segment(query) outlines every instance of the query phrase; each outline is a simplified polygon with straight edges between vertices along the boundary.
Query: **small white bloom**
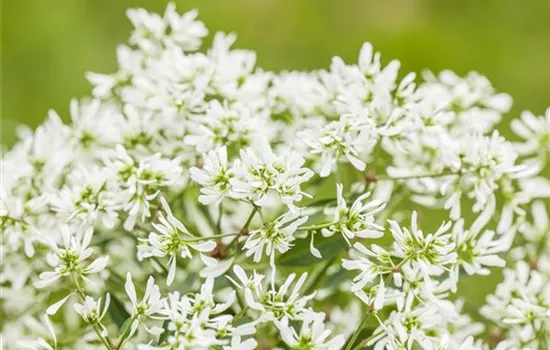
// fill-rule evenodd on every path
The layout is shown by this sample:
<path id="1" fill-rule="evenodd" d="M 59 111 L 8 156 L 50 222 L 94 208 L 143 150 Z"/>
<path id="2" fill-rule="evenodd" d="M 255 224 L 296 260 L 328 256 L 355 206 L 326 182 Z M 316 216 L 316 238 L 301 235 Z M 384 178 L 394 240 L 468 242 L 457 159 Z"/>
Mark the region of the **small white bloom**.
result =
<path id="1" fill-rule="evenodd" d="M 258 301 L 263 294 L 262 281 L 265 276 L 254 271 L 251 277 L 247 276 L 243 268 L 238 265 L 233 266 L 233 271 L 238 281 L 234 280 L 232 277 L 226 276 L 233 284 L 244 291 L 244 295 L 247 306 L 254 310 L 263 311 L 265 310 L 262 304 Z"/>
<path id="2" fill-rule="evenodd" d="M 276 289 L 272 283 L 271 289 L 262 295 L 261 302 L 267 313 L 265 315 L 266 319 L 282 319 L 283 317 L 287 317 L 293 320 L 301 318 L 306 310 L 307 303 L 315 296 L 315 292 L 305 296 L 300 296 L 300 290 L 304 284 L 308 274 L 306 273 L 302 274 L 296 283 L 288 296 L 287 295 L 291 285 L 296 277 L 296 274 L 292 273 L 287 278 L 280 288 Z"/>
<path id="3" fill-rule="evenodd" d="M 270 223 L 266 223 L 260 228 L 250 232 L 246 242 L 243 248 L 246 252 L 247 257 L 253 255 L 255 263 L 261 260 L 264 251 L 270 258 L 271 265 L 274 266 L 275 258 L 275 252 L 282 254 L 286 253 L 290 249 L 295 238 L 294 233 L 298 228 L 308 220 L 307 216 L 303 217 L 299 217 L 298 213 L 288 212 L 280 218 Z"/>
<path id="4" fill-rule="evenodd" d="M 514 119 L 511 123 L 511 127 L 515 134 L 525 140 L 524 143 L 516 144 L 518 152 L 524 155 L 531 155 L 540 152 L 550 152 L 550 107 L 545 111 L 545 116 L 537 117 L 527 110 L 523 112 L 520 119 Z"/>
<path id="5" fill-rule="evenodd" d="M 178 255 L 184 259 L 193 257 L 191 251 L 194 250 L 201 252 L 210 252 L 216 247 L 216 243 L 211 240 L 200 241 L 188 231 L 186 227 L 174 216 L 168 204 L 165 199 L 161 197 L 160 202 L 165 213 L 159 212 L 158 217 L 159 223 L 152 224 L 158 233 L 151 232 L 147 239 L 142 240 L 142 244 L 138 246 L 138 259 L 153 257 L 162 257 L 169 256 L 167 282 L 170 286 L 175 277 L 176 269 L 176 260 Z"/>
<path id="6" fill-rule="evenodd" d="M 312 154 L 321 154 L 319 175 L 326 178 L 334 169 L 341 156 L 345 157 L 355 168 L 361 171 L 365 170 L 366 165 L 364 159 L 370 152 L 377 139 L 372 125 L 366 124 L 358 124 L 354 118 L 343 117 L 337 122 L 332 122 L 325 126 L 319 135 L 313 131 L 307 132 L 300 132 L 298 135 L 311 149 Z"/>
<path id="7" fill-rule="evenodd" d="M 191 178 L 201 186 L 201 194 L 199 197 L 199 201 L 203 204 L 207 205 L 213 203 L 219 205 L 225 196 L 231 195 L 231 188 L 230 179 L 235 176 L 231 167 L 228 167 L 227 158 L 227 150 L 225 146 L 216 149 L 204 154 L 203 155 L 203 163 L 201 168 L 194 167 L 190 169 Z"/>
<path id="8" fill-rule="evenodd" d="M 141 301 L 138 301 L 135 287 L 130 273 L 127 273 L 125 286 L 125 290 L 132 304 L 132 309 L 131 313 L 133 322 L 127 326 L 130 327 L 129 336 L 133 335 L 142 321 L 147 318 L 153 316 L 159 312 L 163 307 L 164 300 L 161 296 L 159 287 L 156 285 L 152 276 L 148 278 L 145 292 Z M 149 329 L 145 327 L 148 332 L 153 333 L 158 333 L 157 328 Z"/>
<path id="9" fill-rule="evenodd" d="M 73 234 L 68 226 L 65 225 L 60 228 L 63 241 L 63 247 L 61 248 L 52 242 L 51 247 L 53 251 L 48 257 L 49 264 L 54 267 L 54 271 L 44 272 L 40 274 L 40 280 L 34 283 L 35 288 L 43 288 L 52 284 L 62 277 L 73 274 L 79 277 L 86 279 L 86 275 L 95 274 L 105 269 L 109 260 L 109 256 L 98 257 L 90 263 L 83 265 L 94 252 L 92 248 L 89 248 L 93 233 L 93 229 L 89 226 L 84 232 L 77 235 Z M 81 238 L 77 237 L 81 234 Z"/>
<path id="10" fill-rule="evenodd" d="M 330 336 L 330 330 L 325 329 L 324 320 L 325 316 L 324 313 L 316 313 L 312 311 L 309 311 L 304 314 L 301 328 L 299 332 L 289 325 L 289 319 L 286 317 L 281 320 L 275 320 L 274 322 L 281 334 L 281 336 L 284 342 L 293 349 L 314 350 L 337 350 L 343 347 L 346 339 L 341 335 L 337 335 L 330 340 L 326 339 Z"/>
<path id="11" fill-rule="evenodd" d="M 322 229 L 323 237 L 331 236 L 336 232 L 341 232 L 348 243 L 356 237 L 361 238 L 378 238 L 383 236 L 384 228 L 375 223 L 374 215 L 384 209 L 385 204 L 378 200 L 374 200 L 364 204 L 363 201 L 370 196 L 370 192 L 365 193 L 357 198 L 349 210 L 346 201 L 343 195 L 343 184 L 337 184 L 337 207 L 326 211 L 327 214 L 333 213 L 333 223 L 327 228 Z"/>
<path id="12" fill-rule="evenodd" d="M 303 158 L 298 152 L 290 150 L 285 152 L 280 156 L 273 153 L 271 147 L 266 140 L 260 140 L 258 150 L 250 148 L 240 151 L 241 165 L 235 169 L 236 177 L 230 180 L 233 187 L 235 197 L 241 199 L 245 199 L 252 202 L 258 206 L 262 206 L 268 198 L 268 193 L 277 193 L 282 203 L 288 206 L 291 211 L 297 211 L 294 202 L 302 200 L 304 194 L 299 187 L 313 176 L 313 172 L 307 168 L 303 167 L 305 162 Z"/>
<path id="13" fill-rule="evenodd" d="M 110 302 L 110 294 L 107 292 L 103 306 L 101 304 L 101 298 L 95 301 L 92 297 L 86 296 L 83 304 L 76 303 L 72 306 L 78 314 L 83 318 L 85 322 L 92 324 L 100 328 L 102 336 L 106 336 L 108 332 L 104 325 L 101 322 L 108 310 Z"/>
<path id="14" fill-rule="evenodd" d="M 407 228 L 401 228 L 397 222 L 390 220 L 391 232 L 394 239 L 392 246 L 392 254 L 417 267 L 421 270 L 425 279 L 429 279 L 431 275 L 441 275 L 445 270 L 444 266 L 455 262 L 457 257 L 455 250 L 455 244 L 451 239 L 451 233 L 447 232 L 451 225 L 451 222 L 443 223 L 435 233 L 425 235 L 417 226 L 417 213 L 413 212 L 411 219 L 411 228 L 410 232 Z"/>

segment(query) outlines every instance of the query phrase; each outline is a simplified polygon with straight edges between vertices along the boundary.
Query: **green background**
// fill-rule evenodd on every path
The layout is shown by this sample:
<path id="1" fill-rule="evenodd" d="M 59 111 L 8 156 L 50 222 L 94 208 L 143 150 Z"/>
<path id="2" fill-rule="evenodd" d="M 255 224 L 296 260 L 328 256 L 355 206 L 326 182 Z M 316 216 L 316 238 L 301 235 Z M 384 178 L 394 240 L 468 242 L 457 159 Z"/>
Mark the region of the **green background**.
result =
<path id="1" fill-rule="evenodd" d="M 384 61 L 394 58 L 401 60 L 403 71 L 420 71 L 425 68 L 438 71 L 449 67 L 461 74 L 474 69 L 488 76 L 498 90 L 510 93 L 515 100 L 510 118 L 526 108 L 540 115 L 550 103 L 550 0 L 464 0 L 460 1 L 424 0 L 357 1 L 311 0 L 237 0 L 227 1 L 197 0 L 193 1 L 176 1 L 179 12 L 198 7 L 201 18 L 212 32 L 219 30 L 235 32 L 239 35 L 237 46 L 257 50 L 258 64 L 267 70 L 327 68 L 333 55 L 338 55 L 349 61 L 355 61 L 362 42 L 369 41 L 381 52 Z M 116 68 L 115 47 L 129 36 L 130 26 L 124 11 L 130 7 L 142 7 L 162 13 L 167 2 L 148 0 L 3 0 L 2 5 L 2 133 L 4 143 L 13 143 L 15 126 L 21 123 L 35 126 L 44 119 L 49 108 L 57 110 L 64 118 L 68 118 L 68 104 L 71 97 L 81 97 L 90 94 L 90 87 L 84 77 L 85 71 L 112 72 Z"/>

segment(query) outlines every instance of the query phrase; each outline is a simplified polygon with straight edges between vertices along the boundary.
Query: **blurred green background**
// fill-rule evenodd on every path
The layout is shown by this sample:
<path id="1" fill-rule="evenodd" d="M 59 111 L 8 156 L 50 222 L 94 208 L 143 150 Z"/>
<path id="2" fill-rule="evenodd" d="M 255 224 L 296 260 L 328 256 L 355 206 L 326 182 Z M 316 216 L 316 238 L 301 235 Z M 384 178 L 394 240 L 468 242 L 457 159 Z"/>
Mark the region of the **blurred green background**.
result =
<path id="1" fill-rule="evenodd" d="M 527 108 L 540 115 L 550 103 L 550 0 L 464 0 L 460 1 L 412 0 L 367 1 L 363 0 L 237 0 L 227 1 L 199 0 L 177 1 L 179 12 L 198 7 L 202 19 L 212 32 L 219 30 L 235 32 L 240 36 L 236 46 L 257 50 L 259 66 L 272 70 L 321 68 L 328 66 L 333 55 L 339 55 L 348 61 L 355 61 L 362 42 L 369 41 L 380 51 L 385 62 L 392 58 L 400 59 L 403 70 L 420 72 L 424 67 L 437 71 L 448 67 L 462 74 L 470 70 L 477 70 L 488 76 L 498 90 L 510 93 L 515 101 L 511 117 Z M 49 108 L 53 108 L 67 119 L 69 98 L 89 95 L 90 87 L 84 77 L 85 71 L 112 72 L 116 67 L 115 48 L 129 37 L 130 26 L 124 11 L 130 7 L 142 7 L 162 13 L 167 2 L 148 0 L 3 0 L 2 5 L 2 134 L 4 143 L 13 143 L 15 126 L 21 123 L 35 126 L 44 119 Z"/>

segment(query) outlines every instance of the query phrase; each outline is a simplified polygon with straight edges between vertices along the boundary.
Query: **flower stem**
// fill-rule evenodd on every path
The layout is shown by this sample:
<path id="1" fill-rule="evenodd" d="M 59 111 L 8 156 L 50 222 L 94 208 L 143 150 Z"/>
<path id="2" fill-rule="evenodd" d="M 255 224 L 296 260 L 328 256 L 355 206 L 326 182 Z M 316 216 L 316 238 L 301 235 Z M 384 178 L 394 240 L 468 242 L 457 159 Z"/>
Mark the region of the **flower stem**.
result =
<path id="1" fill-rule="evenodd" d="M 434 173 L 420 174 L 412 175 L 398 176 L 394 176 L 384 175 L 376 176 L 376 181 L 385 180 L 406 180 L 413 179 L 428 178 L 432 178 L 450 176 L 456 176 L 465 174 L 471 172 L 469 171 L 457 170 L 459 171 L 444 171 L 440 173 Z"/>
<path id="2" fill-rule="evenodd" d="M 254 206 L 246 221 L 244 225 L 241 229 L 241 231 L 249 230 L 248 229 L 248 228 L 252 220 L 255 215 L 259 210 L 259 208 L 258 206 Z"/>
<path id="3" fill-rule="evenodd" d="M 364 324 L 367 320 L 368 318 L 371 314 L 370 310 L 369 312 L 365 313 L 362 318 L 357 329 L 356 330 L 352 335 L 350 338 L 345 350 L 351 350 L 354 344 L 363 328 Z"/>
<path id="4" fill-rule="evenodd" d="M 248 232 L 248 228 L 253 218 L 260 209 L 258 206 L 254 205 L 252 210 L 249 215 L 243 226 L 230 243 L 226 246 L 225 245 L 224 251 L 226 251 L 234 244 L 236 244 L 239 236 L 240 235 Z"/>
<path id="5" fill-rule="evenodd" d="M 362 348 L 362 347 L 366 347 L 369 342 L 374 339 L 381 335 L 383 332 L 383 331 L 381 332 L 373 333 L 372 335 L 365 339 L 359 342 L 359 343 L 355 348 L 354 346 L 353 350 L 358 350 Z"/>
<path id="6" fill-rule="evenodd" d="M 304 226 L 297 228 L 297 230 L 306 231 L 311 231 L 329 227 L 335 223 L 331 222 L 328 222 L 330 223 L 318 224 L 319 225 Z"/>
<path id="7" fill-rule="evenodd" d="M 220 203 L 218 210 L 219 210 L 218 215 L 217 221 L 216 224 L 216 232 L 219 234 L 221 234 L 221 225 L 223 214 L 223 203 Z"/>
<path id="8" fill-rule="evenodd" d="M 131 318 L 123 332 L 119 337 L 117 341 L 117 345 L 112 349 L 114 350 L 118 350 L 122 349 L 122 347 L 127 340 L 128 337 L 133 323 L 136 319 L 137 318 L 137 314 L 133 314 Z"/>
<path id="9" fill-rule="evenodd" d="M 209 236 L 204 236 L 191 239 L 182 240 L 183 242 L 188 243 L 193 243 L 202 241 L 207 240 L 215 239 L 232 236 L 238 235 L 238 232 L 233 232 L 229 233 L 221 234 Z"/>

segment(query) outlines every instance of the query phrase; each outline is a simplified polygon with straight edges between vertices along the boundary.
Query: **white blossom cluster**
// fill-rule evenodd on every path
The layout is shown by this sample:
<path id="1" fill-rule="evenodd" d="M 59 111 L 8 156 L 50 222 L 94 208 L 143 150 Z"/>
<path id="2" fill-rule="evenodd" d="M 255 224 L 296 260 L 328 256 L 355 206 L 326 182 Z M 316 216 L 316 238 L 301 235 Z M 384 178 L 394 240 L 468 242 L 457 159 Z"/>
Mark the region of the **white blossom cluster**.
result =
<path id="1" fill-rule="evenodd" d="M 118 70 L 111 74 L 88 73 L 93 96 L 71 102 L 68 125 L 53 110 L 36 130 L 19 129 L 19 143 L 3 152 L 1 168 L 1 340 L 5 349 L 138 349 L 142 350 L 193 349 L 241 350 L 257 349 L 428 349 L 439 350 L 500 349 L 550 350 L 550 225 L 546 209 L 550 195 L 550 108 L 543 117 L 526 112 L 509 124 L 515 135 L 510 142 L 494 129 L 513 102 L 508 95 L 496 92 L 487 79 L 474 71 L 463 78 L 450 71 L 421 76 L 400 73 L 398 60 L 384 64 L 369 42 L 362 45 L 357 63 L 350 64 L 335 56 L 328 70 L 272 73 L 256 67 L 254 51 L 233 48 L 234 34 L 215 33 L 211 47 L 202 50 L 202 39 L 209 33 L 194 11 L 179 15 L 171 3 L 163 16 L 135 8 L 127 12 L 134 28 L 127 43 L 117 47 Z M 469 298 L 479 289 L 489 291 L 484 304 Z"/>

